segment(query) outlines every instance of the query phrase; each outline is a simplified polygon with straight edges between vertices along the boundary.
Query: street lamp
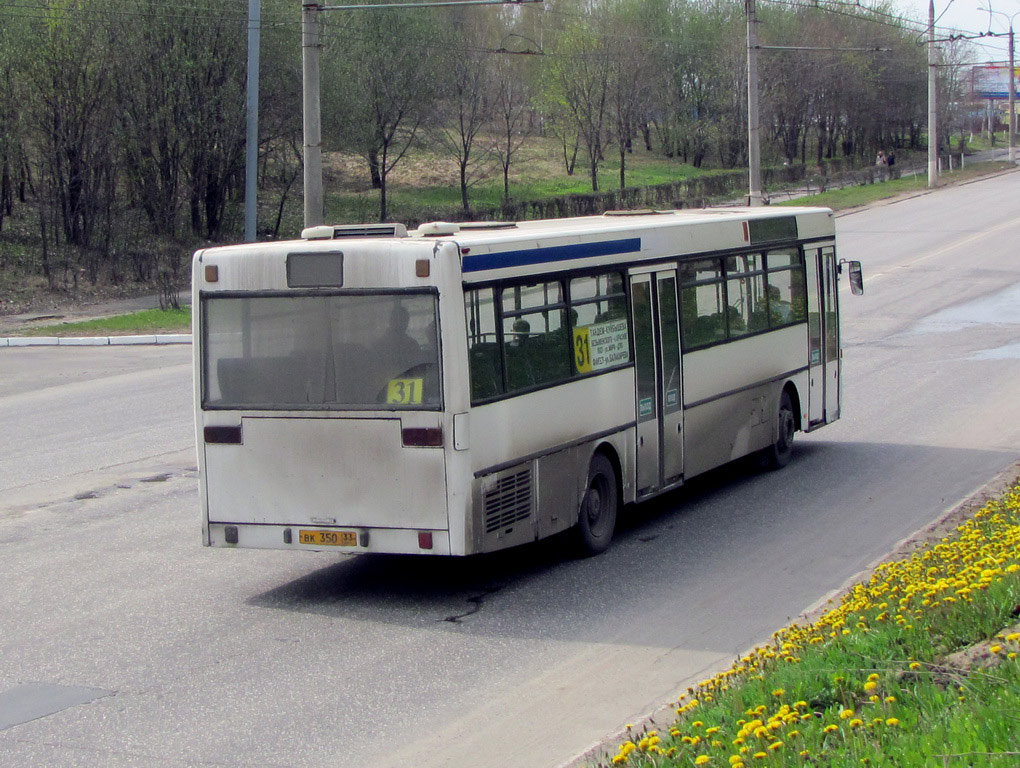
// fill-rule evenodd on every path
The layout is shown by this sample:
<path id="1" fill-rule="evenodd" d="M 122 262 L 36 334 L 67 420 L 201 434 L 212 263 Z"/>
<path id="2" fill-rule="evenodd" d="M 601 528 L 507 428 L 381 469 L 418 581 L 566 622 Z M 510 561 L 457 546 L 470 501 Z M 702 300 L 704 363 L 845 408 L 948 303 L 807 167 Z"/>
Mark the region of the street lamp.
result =
<path id="1" fill-rule="evenodd" d="M 989 28 L 991 24 L 991 15 L 995 14 L 1007 19 L 1009 28 L 1008 37 L 1009 67 L 1008 104 L 1009 120 L 1008 158 L 1010 162 L 1016 162 L 1016 124 L 1014 104 L 1015 100 L 1014 40 L 1013 21 L 1016 16 L 1020 15 L 1020 11 L 1010 15 L 992 10 L 990 2 L 988 8 L 978 6 L 980 10 L 988 11 L 989 17 Z"/>

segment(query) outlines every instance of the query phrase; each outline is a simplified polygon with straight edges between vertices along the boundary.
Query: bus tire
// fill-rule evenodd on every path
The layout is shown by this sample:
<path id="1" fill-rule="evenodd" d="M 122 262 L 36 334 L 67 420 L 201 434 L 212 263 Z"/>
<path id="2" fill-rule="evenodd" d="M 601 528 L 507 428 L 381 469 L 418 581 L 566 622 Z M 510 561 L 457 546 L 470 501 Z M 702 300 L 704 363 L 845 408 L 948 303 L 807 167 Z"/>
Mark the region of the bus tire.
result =
<path id="1" fill-rule="evenodd" d="M 785 467 L 790 461 L 792 454 L 796 422 L 791 399 L 788 391 L 783 391 L 778 410 L 776 424 L 777 429 L 776 438 L 773 444 L 765 449 L 764 455 L 766 468 L 776 470 Z"/>
<path id="2" fill-rule="evenodd" d="M 602 453 L 596 453 L 592 458 L 589 468 L 586 489 L 580 505 L 576 539 L 581 553 L 585 555 L 597 555 L 606 550 L 611 542 L 615 527 L 619 502 L 618 481 L 615 469 L 611 461 Z"/>

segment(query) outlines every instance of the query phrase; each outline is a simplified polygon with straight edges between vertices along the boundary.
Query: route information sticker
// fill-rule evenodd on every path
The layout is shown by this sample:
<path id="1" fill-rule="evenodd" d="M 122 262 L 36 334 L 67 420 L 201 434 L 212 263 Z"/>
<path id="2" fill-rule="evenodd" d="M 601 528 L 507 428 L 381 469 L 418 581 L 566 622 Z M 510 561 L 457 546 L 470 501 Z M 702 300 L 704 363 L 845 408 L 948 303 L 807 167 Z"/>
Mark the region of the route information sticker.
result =
<path id="1" fill-rule="evenodd" d="M 628 324 L 626 319 L 575 328 L 573 334 L 575 365 L 578 373 L 587 373 L 612 367 L 629 361 Z"/>

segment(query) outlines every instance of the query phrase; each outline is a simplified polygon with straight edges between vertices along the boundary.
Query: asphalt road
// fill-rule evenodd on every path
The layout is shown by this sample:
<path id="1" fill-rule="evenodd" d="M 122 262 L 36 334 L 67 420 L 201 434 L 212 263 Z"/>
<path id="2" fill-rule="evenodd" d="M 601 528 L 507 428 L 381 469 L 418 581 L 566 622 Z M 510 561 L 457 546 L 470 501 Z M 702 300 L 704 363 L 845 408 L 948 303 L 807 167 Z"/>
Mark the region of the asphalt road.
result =
<path id="1" fill-rule="evenodd" d="M 757 644 L 1015 461 L 1020 453 L 1020 231 L 1020 173 L 1012 174 L 840 217 L 841 257 L 863 260 L 867 294 L 844 296 L 845 419 L 798 441 L 792 465 L 776 474 L 731 466 L 656 502 L 629 511 L 611 551 L 590 560 L 569 559 L 556 540 L 494 556 L 454 560 L 201 549 L 186 349 L 0 349 L 0 414 L 5 450 L 0 453 L 0 754 L 0 766 L 501 766 L 556 767 Z"/>

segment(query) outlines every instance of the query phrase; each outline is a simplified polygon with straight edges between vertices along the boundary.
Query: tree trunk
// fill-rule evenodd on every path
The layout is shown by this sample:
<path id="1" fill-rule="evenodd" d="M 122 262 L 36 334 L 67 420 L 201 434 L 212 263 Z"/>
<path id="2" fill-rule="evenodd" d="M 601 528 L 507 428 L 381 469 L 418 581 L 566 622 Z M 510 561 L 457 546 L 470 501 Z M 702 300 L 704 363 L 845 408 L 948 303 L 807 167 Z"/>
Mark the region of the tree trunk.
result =
<path id="1" fill-rule="evenodd" d="M 369 151 L 368 160 L 372 187 L 375 189 L 382 189 L 384 184 L 381 172 L 379 158 L 377 150 L 373 148 Z"/>

